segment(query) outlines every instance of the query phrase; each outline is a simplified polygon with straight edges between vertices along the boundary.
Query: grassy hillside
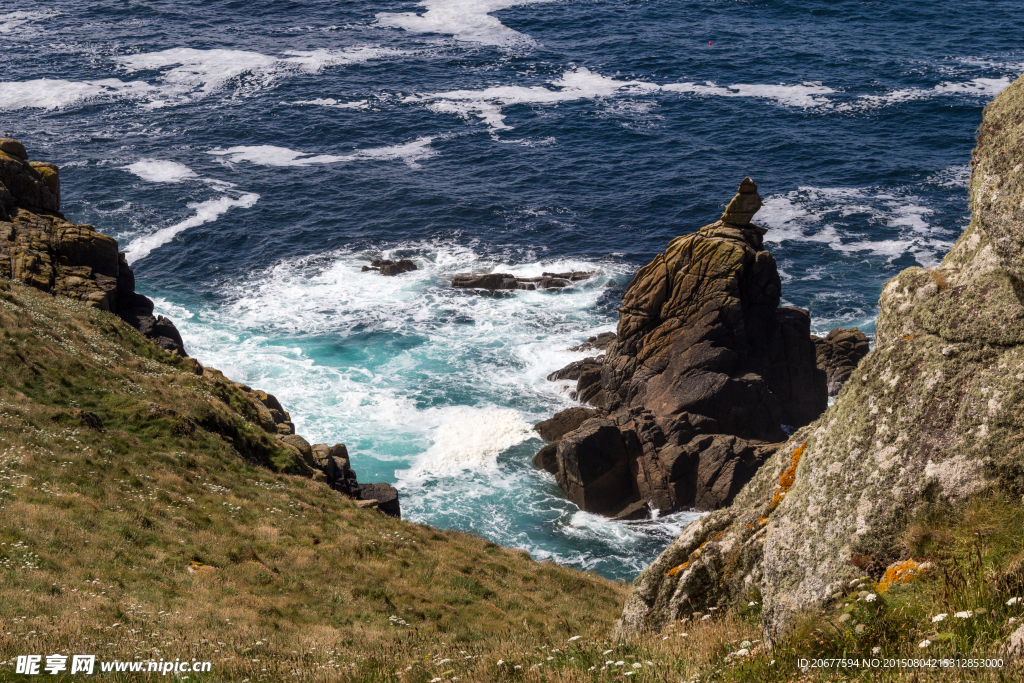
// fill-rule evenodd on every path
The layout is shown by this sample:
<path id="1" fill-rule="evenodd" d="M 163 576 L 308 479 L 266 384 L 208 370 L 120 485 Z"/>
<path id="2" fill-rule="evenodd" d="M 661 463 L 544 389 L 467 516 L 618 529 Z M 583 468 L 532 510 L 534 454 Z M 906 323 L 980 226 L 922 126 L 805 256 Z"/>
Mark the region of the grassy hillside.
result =
<path id="1" fill-rule="evenodd" d="M 1017 500 L 983 498 L 964 510 L 934 509 L 916 521 L 905 539 L 908 555 L 934 566 L 922 579 L 881 590 L 872 567 L 835 610 L 808 614 L 800 629 L 770 652 L 763 648 L 756 596 L 738 609 L 672 625 L 667 631 L 614 642 L 609 635 L 625 599 L 626 585 L 528 558 L 475 537 L 404 522 L 364 508 L 318 481 L 289 473 L 294 461 L 260 429 L 250 401 L 229 380 L 161 349 L 109 314 L 0 279 L 0 680 L 43 680 L 13 673 L 18 654 L 96 654 L 99 660 L 210 660 L 212 672 L 183 674 L 191 681 L 553 681 L 1020 680 L 1021 668 L 982 671 L 860 670 L 800 672 L 798 659 L 816 656 L 869 656 L 877 646 L 886 657 L 998 652 L 1024 615 L 1024 604 L 1005 605 L 1006 595 L 1024 595 L 1024 512 Z M 96 674 L 92 677 L 42 674 L 46 680 L 168 680 L 156 673 Z M 955 619 L 953 612 L 972 610 L 971 619 Z"/>

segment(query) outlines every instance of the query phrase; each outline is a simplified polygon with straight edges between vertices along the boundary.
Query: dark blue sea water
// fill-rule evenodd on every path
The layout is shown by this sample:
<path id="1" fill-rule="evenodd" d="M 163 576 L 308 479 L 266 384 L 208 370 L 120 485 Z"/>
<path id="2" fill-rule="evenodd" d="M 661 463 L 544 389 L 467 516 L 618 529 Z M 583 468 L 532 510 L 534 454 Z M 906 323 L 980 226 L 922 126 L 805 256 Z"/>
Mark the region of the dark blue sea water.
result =
<path id="1" fill-rule="evenodd" d="M 528 460 L 541 445 L 529 427 L 570 404 L 568 385 L 545 382 L 546 374 L 580 356 L 565 349 L 615 325 L 617 300 L 631 275 L 674 237 L 714 221 L 745 174 L 757 180 L 766 205 L 758 217 L 781 268 L 785 301 L 811 310 L 816 332 L 854 324 L 871 333 L 881 284 L 905 266 L 936 263 L 965 225 L 969 155 L 983 106 L 1024 69 L 1024 14 L 1020 0 L 693 2 L 680 0 L 174 1 L 38 2 L 6 0 L 0 8 L 0 133 L 21 138 L 34 158 L 60 164 L 65 213 L 119 238 L 141 286 L 179 324 L 191 352 L 205 363 L 278 395 L 311 441 L 346 442 L 361 480 L 396 482 L 407 518 L 477 532 L 498 542 L 614 577 L 634 577 L 693 516 L 685 513 L 648 523 L 613 523 L 578 511 Z M 491 269 L 528 275 L 573 268 L 599 271 L 599 276 L 566 291 L 487 296 L 449 289 L 451 273 Z M 360 272 L 360 265 L 380 256 L 412 258 L 422 269 L 395 279 Z"/>

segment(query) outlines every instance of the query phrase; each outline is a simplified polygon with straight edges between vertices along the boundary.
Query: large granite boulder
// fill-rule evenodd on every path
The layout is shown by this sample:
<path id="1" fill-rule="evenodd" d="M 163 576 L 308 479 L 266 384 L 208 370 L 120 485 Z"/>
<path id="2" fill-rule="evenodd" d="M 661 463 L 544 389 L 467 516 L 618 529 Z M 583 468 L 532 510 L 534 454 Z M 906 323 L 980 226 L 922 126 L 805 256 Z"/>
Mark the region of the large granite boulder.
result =
<path id="1" fill-rule="evenodd" d="M 598 410 L 581 407 L 572 407 L 555 414 L 552 418 L 538 423 L 534 428 L 542 438 L 549 442 L 538 453 L 533 459 L 533 464 L 537 467 L 556 475 L 558 470 L 557 463 L 557 447 L 564 435 L 577 429 L 587 420 L 600 414 Z"/>
<path id="2" fill-rule="evenodd" d="M 869 341 L 866 335 L 856 328 L 847 329 L 837 328 L 830 331 L 824 338 L 813 336 L 811 338 L 816 348 L 816 363 L 818 368 L 826 372 L 829 397 L 835 396 L 850 377 L 858 364 L 870 350 Z"/>
<path id="3" fill-rule="evenodd" d="M 18 140 L 0 137 L 0 277 L 14 278 L 43 291 L 80 300 L 91 306 L 114 313 L 165 349 L 187 357 L 181 337 L 170 319 L 153 316 L 153 302 L 135 291 L 135 278 L 116 240 L 99 232 L 92 225 L 77 225 L 66 221 L 60 211 L 60 182 L 58 166 L 45 162 L 30 162 L 25 148 Z"/>
<path id="4" fill-rule="evenodd" d="M 557 448 L 558 480 L 571 499 L 586 510 L 613 515 L 644 501 L 663 514 L 690 507 L 705 510 L 726 506 L 786 435 L 784 428 L 802 427 L 817 417 L 827 406 L 826 374 L 816 367 L 808 312 L 779 305 L 781 285 L 773 257 L 763 246 L 764 229 L 749 220 L 761 205 L 754 182 L 746 178 L 719 221 L 671 241 L 667 250 L 638 272 L 623 295 L 617 334 L 600 365 L 602 401 L 606 417 L 565 436 Z M 610 485 L 608 477 L 624 475 L 621 485 Z"/>
<path id="5" fill-rule="evenodd" d="M 1024 79 L 1018 79 L 986 108 L 973 160 L 970 193 L 974 217 L 937 269 L 908 268 L 887 283 L 881 292 L 875 349 L 860 362 L 832 407 L 813 424 L 801 428 L 762 466 L 729 508 L 711 513 L 691 525 L 636 580 L 624 610 L 621 631 L 657 629 L 710 606 L 724 607 L 759 591 L 766 639 L 777 642 L 804 612 L 823 608 L 868 566 L 884 568 L 901 557 L 908 521 L 928 506 L 959 506 L 980 492 L 996 488 L 1015 498 L 1024 494 L 1024 330 L 1020 237 L 1024 232 L 1024 216 L 1016 210 L 1024 203 Z"/>

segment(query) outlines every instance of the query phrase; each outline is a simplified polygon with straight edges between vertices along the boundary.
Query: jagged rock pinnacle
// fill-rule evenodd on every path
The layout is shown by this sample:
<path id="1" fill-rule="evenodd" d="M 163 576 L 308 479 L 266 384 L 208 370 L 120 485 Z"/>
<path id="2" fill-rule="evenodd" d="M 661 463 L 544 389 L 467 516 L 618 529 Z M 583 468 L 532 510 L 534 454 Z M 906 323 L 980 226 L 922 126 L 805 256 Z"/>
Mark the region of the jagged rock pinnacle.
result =
<path id="1" fill-rule="evenodd" d="M 745 177 L 739 185 L 738 194 L 733 197 L 721 217 L 722 222 L 742 226 L 749 225 L 754 214 L 761 208 L 762 204 L 760 197 L 757 192 L 757 184 L 749 177 Z"/>

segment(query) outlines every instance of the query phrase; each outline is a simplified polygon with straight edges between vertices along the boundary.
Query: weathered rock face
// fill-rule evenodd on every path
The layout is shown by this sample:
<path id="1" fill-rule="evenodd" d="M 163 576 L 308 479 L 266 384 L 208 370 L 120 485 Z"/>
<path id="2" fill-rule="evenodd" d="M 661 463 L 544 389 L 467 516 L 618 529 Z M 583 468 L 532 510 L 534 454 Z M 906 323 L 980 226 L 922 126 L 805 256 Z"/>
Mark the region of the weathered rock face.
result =
<path id="1" fill-rule="evenodd" d="M 541 277 L 524 278 L 502 273 L 468 273 L 456 274 L 452 281 L 452 287 L 493 290 L 522 290 L 555 289 L 567 287 L 573 282 L 588 279 L 593 276 L 592 272 L 545 273 Z"/>
<path id="2" fill-rule="evenodd" d="M 937 269 L 908 268 L 882 289 L 875 349 L 862 360 L 833 405 L 820 419 L 796 432 L 739 494 L 730 508 L 712 513 L 691 525 L 636 581 L 623 613 L 622 629 L 658 628 L 709 605 L 725 605 L 755 588 L 762 593 L 765 636 L 778 639 L 800 611 L 823 607 L 860 570 L 851 563 L 857 554 L 882 568 L 899 557 L 907 521 L 928 501 L 956 502 L 995 486 L 1017 497 L 1024 492 L 1024 328 L 1020 235 L 1024 234 L 1024 216 L 1015 212 L 1024 199 L 1024 80 L 1018 80 L 986 107 L 970 182 L 973 220 Z"/>
<path id="3" fill-rule="evenodd" d="M 135 291 L 134 275 L 114 239 L 99 232 L 89 225 L 76 225 L 66 221 L 60 213 L 60 183 L 57 166 L 44 162 L 29 162 L 26 150 L 19 141 L 0 137 L 0 277 L 18 279 L 35 288 L 80 300 L 91 306 L 113 312 L 164 348 L 186 356 L 182 339 L 170 319 L 153 317 L 153 302 Z"/>
<path id="4" fill-rule="evenodd" d="M 557 448 L 558 482 L 582 509 L 613 515 L 644 500 L 663 514 L 683 508 L 712 509 L 728 504 L 779 442 L 786 438 L 781 425 L 802 426 L 816 418 L 827 405 L 825 374 L 816 367 L 808 312 L 793 308 L 779 308 L 781 285 L 773 257 L 763 249 L 763 229 L 749 221 L 761 204 L 753 181 L 745 179 L 721 220 L 671 242 L 667 250 L 638 272 L 623 296 L 617 335 L 602 362 L 595 358 L 580 363 L 580 378 L 600 367 L 600 403 L 607 416 L 565 436 Z M 625 481 L 614 485 L 609 480 L 624 472 Z"/>
<path id="5" fill-rule="evenodd" d="M 869 351 L 869 340 L 861 331 L 855 328 L 848 329 L 837 328 L 830 331 L 825 338 L 813 336 L 811 338 L 815 345 L 817 367 L 827 373 L 828 396 L 835 396 L 850 377 L 857 365 Z"/>
<path id="6" fill-rule="evenodd" d="M 534 428 L 542 438 L 550 442 L 533 458 L 533 464 L 540 469 L 544 469 L 554 474 L 558 472 L 557 461 L 557 447 L 564 435 L 579 428 L 583 422 L 600 414 L 597 410 L 580 407 L 574 407 L 556 413 L 553 417 L 537 424 Z"/>

